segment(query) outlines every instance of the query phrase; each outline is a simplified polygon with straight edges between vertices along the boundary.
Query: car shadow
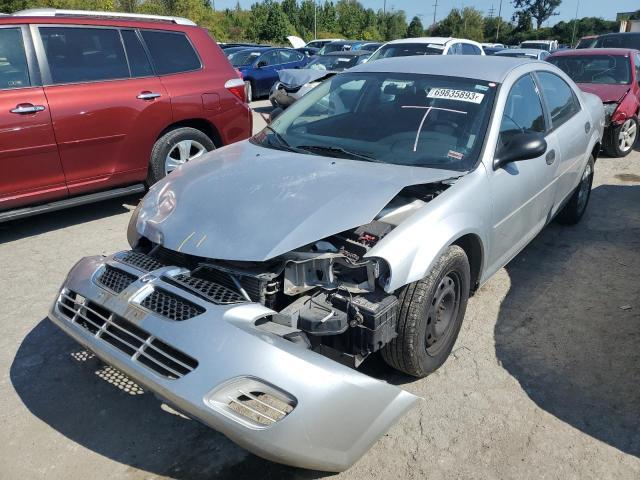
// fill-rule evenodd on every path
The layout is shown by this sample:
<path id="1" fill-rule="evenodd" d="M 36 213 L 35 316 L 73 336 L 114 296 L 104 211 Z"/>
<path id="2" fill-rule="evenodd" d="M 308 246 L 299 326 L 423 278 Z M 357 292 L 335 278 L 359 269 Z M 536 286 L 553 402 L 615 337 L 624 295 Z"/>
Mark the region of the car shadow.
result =
<path id="1" fill-rule="evenodd" d="M 605 185 L 594 188 L 587 213 L 580 224 L 569 228 L 552 223 L 522 252 L 505 267 L 512 285 L 501 305 L 494 332 L 496 356 L 503 366 L 520 384 L 525 393 L 542 409 L 579 430 L 628 454 L 640 457 L 640 307 L 640 185 Z"/>
<path id="2" fill-rule="evenodd" d="M 141 193 L 61 210 L 44 213 L 3 223 L 0 223 L 0 243 L 18 240 L 79 224 L 120 214 L 125 212 L 136 206 L 142 197 Z"/>
<path id="3" fill-rule="evenodd" d="M 33 415 L 72 441 L 116 462 L 158 475 L 181 479 L 206 479 L 235 480 L 239 478 L 288 479 L 316 479 L 328 474 L 321 472 L 302 470 L 272 463 L 250 454 L 219 433 L 195 421 L 186 419 L 170 409 L 152 394 L 145 391 L 119 371 L 104 364 L 61 331 L 49 319 L 44 319 L 24 338 L 13 360 L 10 370 L 11 382 L 21 401 Z"/>

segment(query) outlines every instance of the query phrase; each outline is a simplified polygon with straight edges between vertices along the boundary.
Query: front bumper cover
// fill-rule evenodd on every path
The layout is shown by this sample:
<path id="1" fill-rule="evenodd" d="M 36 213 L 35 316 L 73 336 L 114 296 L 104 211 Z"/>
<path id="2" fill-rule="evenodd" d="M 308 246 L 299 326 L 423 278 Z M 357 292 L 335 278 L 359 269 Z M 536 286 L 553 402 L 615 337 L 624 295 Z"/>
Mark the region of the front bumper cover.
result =
<path id="1" fill-rule="evenodd" d="M 70 272 L 49 314 L 50 319 L 64 331 L 99 357 L 185 413 L 222 433 L 241 446 L 265 459 L 298 467 L 327 471 L 343 471 L 356 462 L 397 419 L 416 403 L 419 398 L 403 390 L 367 376 L 256 327 L 256 320 L 275 313 L 257 303 L 214 305 L 168 282 L 166 278 L 185 271 L 177 267 L 163 267 L 148 273 L 118 261 L 117 254 L 109 257 L 88 257 L 81 260 Z M 177 352 L 183 352 L 197 361 L 197 367 L 178 378 L 162 376 L 139 361 L 140 351 L 131 355 L 102 339 L 99 334 L 86 329 L 77 315 L 70 314 L 63 302 L 71 293 L 95 311 L 101 312 L 108 322 L 119 319 L 152 336 L 146 342 L 157 339 Z M 281 419 L 262 425 L 238 415 L 224 404 L 229 388 L 245 384 L 245 390 L 254 391 L 261 385 L 268 391 L 292 399 L 292 410 Z M 170 320 L 141 306 L 146 297 L 158 287 L 201 307 L 201 313 L 185 321 Z M 117 295 L 102 286 L 96 280 L 108 265 L 137 278 Z"/>

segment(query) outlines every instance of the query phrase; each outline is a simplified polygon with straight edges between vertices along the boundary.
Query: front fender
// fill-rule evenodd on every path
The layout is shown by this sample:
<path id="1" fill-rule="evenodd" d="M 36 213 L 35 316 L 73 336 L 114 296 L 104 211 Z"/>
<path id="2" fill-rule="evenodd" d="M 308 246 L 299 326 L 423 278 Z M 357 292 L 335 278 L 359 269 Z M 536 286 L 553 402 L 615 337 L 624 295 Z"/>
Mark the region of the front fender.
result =
<path id="1" fill-rule="evenodd" d="M 390 268 L 390 277 L 385 289 L 390 293 L 405 285 L 423 278 L 427 275 L 434 263 L 448 247 L 464 236 L 470 234 L 476 236 L 480 243 L 483 256 L 489 245 L 487 227 L 490 223 L 491 204 L 489 185 L 484 167 L 481 163 L 478 168 L 459 179 L 450 187 L 389 234 L 367 254 L 385 259 Z M 480 259 L 480 279 L 485 263 Z"/>

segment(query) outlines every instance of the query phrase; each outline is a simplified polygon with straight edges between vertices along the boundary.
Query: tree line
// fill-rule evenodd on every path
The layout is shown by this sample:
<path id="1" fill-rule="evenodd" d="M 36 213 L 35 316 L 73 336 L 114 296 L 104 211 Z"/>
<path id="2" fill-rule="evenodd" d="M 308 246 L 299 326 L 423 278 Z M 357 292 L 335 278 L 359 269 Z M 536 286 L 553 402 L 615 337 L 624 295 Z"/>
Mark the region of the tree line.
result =
<path id="1" fill-rule="evenodd" d="M 119 11 L 188 17 L 209 30 L 218 41 L 248 41 L 279 44 L 286 44 L 286 35 L 296 35 L 308 40 L 313 39 L 316 31 L 318 38 L 329 37 L 384 41 L 399 38 L 433 35 L 461 37 L 480 41 L 516 44 L 528 39 L 554 39 L 567 44 L 586 35 L 600 34 L 617 30 L 617 23 L 593 17 L 557 23 L 551 27 L 543 27 L 544 23 L 556 15 L 562 0 L 511 0 L 516 12 L 510 20 L 487 15 L 473 7 L 453 8 L 447 16 L 434 25 L 425 26 L 418 15 L 408 21 L 404 11 L 366 8 L 356 0 L 281 0 L 265 0 L 255 3 L 248 9 L 242 8 L 238 2 L 234 8 L 221 10 L 215 8 L 215 0 L 0 0 L 0 11 L 8 13 L 27 8 L 46 7 L 109 11 Z"/>

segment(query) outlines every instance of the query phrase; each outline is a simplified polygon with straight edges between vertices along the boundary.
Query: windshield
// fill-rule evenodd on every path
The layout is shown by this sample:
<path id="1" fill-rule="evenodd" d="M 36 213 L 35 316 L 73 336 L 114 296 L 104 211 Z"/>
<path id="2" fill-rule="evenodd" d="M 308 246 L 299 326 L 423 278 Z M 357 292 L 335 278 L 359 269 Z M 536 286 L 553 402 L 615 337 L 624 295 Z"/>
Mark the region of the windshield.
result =
<path id="1" fill-rule="evenodd" d="M 261 51 L 249 50 L 242 50 L 231 54 L 228 58 L 233 67 L 246 66 L 252 64 L 262 53 Z"/>
<path id="2" fill-rule="evenodd" d="M 464 171 L 472 168 L 478 159 L 497 86 L 493 83 L 445 76 L 368 72 L 349 72 L 332 77 L 301 98 L 273 121 L 268 127 L 253 138 L 252 142 L 271 148 L 349 159 L 412 166 L 423 166 Z"/>
<path id="3" fill-rule="evenodd" d="M 629 84 L 631 78 L 630 63 L 629 58 L 619 55 L 601 55 L 575 56 L 561 56 L 548 58 L 548 61 L 561 69 L 576 83 L 591 84 Z"/>
<path id="4" fill-rule="evenodd" d="M 582 38 L 578 43 L 575 48 L 578 49 L 582 49 L 591 48 L 595 46 L 597 40 L 597 36 L 592 38 Z"/>
<path id="5" fill-rule="evenodd" d="M 350 55 L 322 55 L 317 57 L 307 64 L 306 68 L 317 70 L 326 70 L 341 71 L 352 67 L 356 65 L 360 56 Z"/>
<path id="6" fill-rule="evenodd" d="M 522 48 L 538 49 L 550 51 L 550 46 L 548 43 L 528 42 L 524 42 L 520 44 L 521 49 Z"/>
<path id="7" fill-rule="evenodd" d="M 386 58 L 425 55 L 442 55 L 444 50 L 444 46 L 435 44 L 415 43 L 402 43 L 398 44 L 388 44 L 383 46 L 375 53 L 371 57 L 369 61 L 374 61 Z"/>
<path id="8" fill-rule="evenodd" d="M 597 39 L 595 46 L 597 48 L 623 48 L 640 49 L 640 33 L 635 33 L 625 32 L 627 33 L 611 34 L 602 36 Z"/>
<path id="9" fill-rule="evenodd" d="M 343 51 L 347 51 L 352 48 L 352 44 L 345 43 L 339 42 L 331 42 L 323 46 L 318 53 L 320 55 L 324 55 L 332 52 Z"/>

